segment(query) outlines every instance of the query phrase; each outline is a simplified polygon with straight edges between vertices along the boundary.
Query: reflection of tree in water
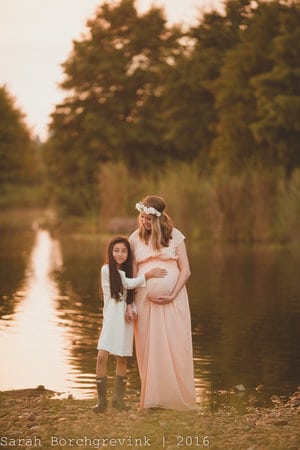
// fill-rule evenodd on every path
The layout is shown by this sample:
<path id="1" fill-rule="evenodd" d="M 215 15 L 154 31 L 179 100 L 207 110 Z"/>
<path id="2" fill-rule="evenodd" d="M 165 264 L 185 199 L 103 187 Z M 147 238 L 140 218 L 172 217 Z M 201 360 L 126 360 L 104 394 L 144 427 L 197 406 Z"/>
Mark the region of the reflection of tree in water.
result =
<path id="1" fill-rule="evenodd" d="M 63 262 L 63 270 L 54 274 L 60 290 L 61 295 L 57 302 L 57 306 L 60 324 L 64 326 L 68 337 L 67 341 L 70 346 L 69 350 L 72 359 L 71 363 L 74 369 L 74 374 L 81 378 L 81 383 L 86 384 L 90 383 L 90 377 L 94 377 L 96 358 L 96 346 L 100 330 L 101 322 L 102 303 L 99 294 L 99 273 L 103 260 L 104 247 L 101 241 L 92 238 L 82 239 L 71 238 L 66 236 L 61 236 L 60 239 Z"/>
<path id="2" fill-rule="evenodd" d="M 197 283 L 191 283 L 190 293 L 193 329 L 200 331 L 195 337 L 210 357 L 210 375 L 213 390 L 230 388 L 241 383 L 253 388 L 261 383 L 271 388 L 282 387 L 285 391 L 287 384 L 296 384 L 300 374 L 300 366 L 296 367 L 295 361 L 299 352 L 299 326 L 299 308 L 295 303 L 299 290 L 297 286 L 297 268 L 286 248 L 234 246 L 203 246 L 198 249 L 193 249 L 192 266 L 192 273 L 197 275 Z"/>
<path id="3" fill-rule="evenodd" d="M 239 384 L 254 388 L 259 384 L 279 391 L 289 384 L 296 385 L 300 376 L 299 359 L 299 298 L 300 292 L 298 271 L 299 261 L 284 247 L 259 246 L 207 245 L 194 243 L 189 250 L 192 272 L 188 285 L 192 319 L 196 385 L 200 394 L 205 391 L 231 388 Z M 96 358 L 96 346 L 101 326 L 102 302 L 99 292 L 99 271 L 102 264 L 106 243 L 97 238 L 61 236 L 57 239 L 52 235 L 49 266 L 52 270 L 51 277 L 56 288 L 54 292 L 55 324 L 62 328 L 62 344 L 68 363 L 68 377 L 74 387 L 93 389 Z M 0 247 L 1 298 L 0 302 L 0 317 L 4 315 L 11 316 L 11 324 L 15 321 L 17 307 L 25 297 L 17 297 L 29 278 L 28 263 L 32 251 L 34 235 L 31 231 L 15 233 L 11 230 L 2 235 Z M 138 376 L 135 358 L 129 358 L 129 384 L 132 390 L 139 389 Z M 114 374 L 114 359 L 110 358 L 109 374 Z"/>
<path id="4" fill-rule="evenodd" d="M 18 302 L 18 299 L 23 298 L 22 289 L 26 268 L 34 240 L 34 234 L 31 230 L 25 231 L 11 229 L 1 230 L 0 251 L 0 272 L 1 276 L 0 289 L 0 317 L 13 314 L 15 307 Z"/>

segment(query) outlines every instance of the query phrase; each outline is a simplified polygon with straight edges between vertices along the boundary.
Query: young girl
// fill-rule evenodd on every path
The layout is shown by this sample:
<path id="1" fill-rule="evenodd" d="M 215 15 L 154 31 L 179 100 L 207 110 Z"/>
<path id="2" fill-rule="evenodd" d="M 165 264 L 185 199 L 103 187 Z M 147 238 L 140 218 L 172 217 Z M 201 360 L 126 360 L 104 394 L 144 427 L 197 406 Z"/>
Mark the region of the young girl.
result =
<path id="1" fill-rule="evenodd" d="M 156 267 L 136 278 L 132 278 L 132 259 L 130 247 L 128 240 L 123 237 L 115 237 L 110 241 L 107 251 L 107 263 L 101 267 L 101 285 L 103 293 L 104 302 L 103 315 L 103 324 L 97 347 L 98 351 L 96 370 L 96 378 L 98 398 L 98 403 L 94 408 L 94 412 L 103 412 L 107 407 L 106 386 L 107 362 L 109 353 L 116 355 L 116 368 L 115 391 L 112 406 L 118 409 L 124 410 L 129 409 L 123 399 L 125 387 L 125 381 L 127 369 L 127 356 L 132 356 L 133 348 L 133 321 L 136 317 L 136 312 L 133 303 L 133 289 L 139 286 L 146 286 L 146 280 L 150 278 L 162 278 L 167 274 L 167 270 Z"/>

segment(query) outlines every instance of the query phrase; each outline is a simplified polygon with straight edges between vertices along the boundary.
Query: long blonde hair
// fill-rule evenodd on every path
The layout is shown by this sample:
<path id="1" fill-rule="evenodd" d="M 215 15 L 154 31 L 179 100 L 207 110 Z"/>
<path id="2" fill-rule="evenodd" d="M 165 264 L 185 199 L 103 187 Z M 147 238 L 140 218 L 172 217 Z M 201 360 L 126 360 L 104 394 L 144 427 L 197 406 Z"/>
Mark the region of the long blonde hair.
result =
<path id="1" fill-rule="evenodd" d="M 170 217 L 164 212 L 166 205 L 164 199 L 158 196 L 146 196 L 142 201 L 143 205 L 147 207 L 152 207 L 162 214 L 158 216 L 151 214 L 151 230 L 146 230 L 142 224 L 141 217 L 142 212 L 140 213 L 139 220 L 139 236 L 144 242 L 148 244 L 150 242 L 154 249 L 154 250 L 159 251 L 162 246 L 167 247 L 171 238 L 173 227 L 173 223 Z"/>

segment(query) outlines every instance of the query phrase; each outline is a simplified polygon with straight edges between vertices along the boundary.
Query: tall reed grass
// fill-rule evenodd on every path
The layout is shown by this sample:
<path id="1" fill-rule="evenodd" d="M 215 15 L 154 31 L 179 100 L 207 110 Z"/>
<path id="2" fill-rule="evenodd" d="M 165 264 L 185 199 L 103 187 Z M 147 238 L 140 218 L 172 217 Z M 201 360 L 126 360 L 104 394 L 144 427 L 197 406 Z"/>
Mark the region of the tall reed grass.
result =
<path id="1" fill-rule="evenodd" d="M 0 209 L 8 209 L 17 207 L 28 208 L 43 207 L 47 201 L 47 195 L 44 184 L 39 185 L 38 183 L 30 185 L 31 184 L 2 184 L 0 190 Z"/>
<path id="2" fill-rule="evenodd" d="M 134 209 L 135 203 L 147 195 L 154 194 L 164 197 L 168 206 L 168 211 L 177 227 L 181 229 L 192 238 L 203 240 L 246 242 L 287 242 L 299 238 L 300 222 L 300 170 L 296 171 L 288 181 L 285 177 L 283 171 L 279 169 L 266 170 L 245 170 L 237 176 L 232 176 L 225 174 L 202 175 L 190 164 L 173 164 L 158 171 L 154 174 L 139 175 L 129 171 L 125 164 L 120 162 L 104 164 L 99 175 L 100 183 L 100 226 L 103 231 L 109 229 L 112 218 L 126 219 L 136 217 L 137 213 Z"/>

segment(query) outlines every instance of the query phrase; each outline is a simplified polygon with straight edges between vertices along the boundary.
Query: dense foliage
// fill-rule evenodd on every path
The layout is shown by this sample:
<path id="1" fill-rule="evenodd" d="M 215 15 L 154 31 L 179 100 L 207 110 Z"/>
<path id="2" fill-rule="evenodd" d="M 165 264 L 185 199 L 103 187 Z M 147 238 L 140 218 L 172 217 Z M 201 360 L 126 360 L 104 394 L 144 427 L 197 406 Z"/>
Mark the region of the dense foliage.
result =
<path id="1" fill-rule="evenodd" d="M 300 127 L 299 113 L 300 109 L 300 33 L 300 3 L 273 2 L 259 3 L 256 8 L 251 10 L 247 26 L 240 31 L 238 43 L 228 51 L 220 75 L 215 85 L 215 106 L 218 112 L 217 134 L 212 147 L 212 151 L 218 160 L 236 170 L 250 163 L 265 167 L 282 166 L 288 174 L 300 165 L 300 154 L 299 149 Z"/>
<path id="2" fill-rule="evenodd" d="M 35 156 L 34 147 L 30 133 L 24 121 L 23 115 L 15 104 L 15 100 L 10 94 L 5 86 L 0 86 L 0 185 L 2 186 L 8 183 L 19 184 L 26 182 L 32 181 L 33 175 L 35 168 Z"/>
<path id="3" fill-rule="evenodd" d="M 66 93 L 64 100 L 53 111 L 48 142 L 45 149 L 49 180 L 56 200 L 69 212 L 77 214 L 98 210 L 104 164 L 122 162 L 136 178 L 155 173 L 157 177 L 163 176 L 165 168 L 176 161 L 192 163 L 201 174 L 230 174 L 236 176 L 247 170 L 280 170 L 289 178 L 300 165 L 300 123 L 299 119 L 300 105 L 300 0 L 262 1 L 240 0 L 226 0 L 223 12 L 213 10 L 200 16 L 198 25 L 186 30 L 180 27 L 169 26 L 161 8 L 153 7 L 144 14 L 138 14 L 134 0 L 120 0 L 99 5 L 94 16 L 88 21 L 86 33 L 73 43 L 72 52 L 63 65 L 65 76 L 62 86 Z"/>
<path id="4" fill-rule="evenodd" d="M 97 198 L 97 186 L 99 166 L 105 161 L 123 159 L 134 169 L 141 169 L 154 164 L 162 164 L 169 155 L 169 149 L 163 138 L 164 127 L 161 121 L 162 95 L 166 76 L 170 63 L 180 52 L 179 39 L 181 35 L 177 29 L 169 30 L 162 13 L 159 9 L 153 8 L 142 16 L 138 16 L 133 0 L 123 0 L 117 6 L 106 3 L 98 8 L 95 18 L 88 22 L 88 34 L 80 41 L 75 41 L 72 54 L 64 64 L 66 77 L 62 87 L 70 92 L 63 104 L 56 106 L 50 131 L 51 136 L 47 146 L 48 164 L 51 180 L 60 185 L 57 194 L 66 205 L 74 212 L 80 208 L 89 209 L 95 206 L 91 199 Z M 78 194 L 79 198 L 74 199 L 74 192 Z"/>

